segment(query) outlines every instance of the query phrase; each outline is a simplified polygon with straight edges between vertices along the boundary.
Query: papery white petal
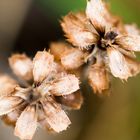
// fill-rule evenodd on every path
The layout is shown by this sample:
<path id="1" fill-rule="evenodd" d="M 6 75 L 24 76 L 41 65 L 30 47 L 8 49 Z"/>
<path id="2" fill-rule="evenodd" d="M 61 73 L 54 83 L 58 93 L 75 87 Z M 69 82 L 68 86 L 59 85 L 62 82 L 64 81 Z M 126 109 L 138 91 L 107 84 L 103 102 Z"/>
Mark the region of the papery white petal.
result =
<path id="1" fill-rule="evenodd" d="M 66 75 L 61 78 L 60 78 L 52 83 L 52 87 L 50 91 L 51 93 L 57 96 L 61 96 L 70 94 L 78 90 L 79 88 L 79 81 L 77 77 L 74 76 L 76 75 L 68 74 L 70 75 Z"/>
<path id="2" fill-rule="evenodd" d="M 77 91 L 73 93 L 68 95 L 60 96 L 56 97 L 57 102 L 58 102 L 64 106 L 68 109 L 79 110 L 80 109 L 83 102 L 83 97 L 80 91 Z"/>
<path id="3" fill-rule="evenodd" d="M 109 89 L 109 82 L 110 84 L 108 72 L 106 71 L 105 66 L 101 66 L 97 64 L 94 64 L 89 70 L 89 72 L 88 76 L 89 82 L 95 93 L 101 93 L 106 90 Z"/>
<path id="4" fill-rule="evenodd" d="M 22 102 L 23 104 L 23 99 L 22 99 L 18 97 L 11 96 L 9 97 L 4 97 L 0 98 L 0 115 L 3 115 L 9 113 L 14 110 L 20 105 L 21 105 Z"/>
<path id="5" fill-rule="evenodd" d="M 109 17 L 110 18 L 109 12 L 107 10 L 105 5 L 102 0 L 89 0 L 87 1 L 86 14 L 88 18 L 89 18 L 96 29 L 100 31 L 104 31 L 105 27 L 105 26 L 109 26 L 109 27 L 111 26 L 109 22 L 107 21 Z"/>
<path id="6" fill-rule="evenodd" d="M 131 76 L 135 76 L 140 73 L 140 62 L 137 61 L 133 59 L 126 56 L 125 55 L 125 59 L 127 63 L 131 73 Z"/>
<path id="7" fill-rule="evenodd" d="M 18 119 L 16 124 L 15 131 L 15 135 L 22 139 L 26 139 L 30 140 L 32 139 L 37 127 L 37 117 L 36 110 L 34 106 L 28 106 L 22 113 Z"/>
<path id="8" fill-rule="evenodd" d="M 67 69 L 72 70 L 70 69 L 75 69 L 79 68 L 83 63 L 84 65 L 84 54 L 81 50 L 74 48 L 70 49 L 69 51 L 65 52 L 65 53 L 61 59 L 61 62 L 63 66 Z"/>
<path id="9" fill-rule="evenodd" d="M 0 75 L 0 97 L 6 96 L 10 94 L 14 91 L 16 86 L 17 86 L 17 82 L 13 79 L 7 75 Z"/>
<path id="10" fill-rule="evenodd" d="M 54 57 L 52 55 L 45 51 L 38 51 L 33 60 L 33 73 L 34 81 L 39 82 L 40 82 L 46 78 L 52 70 L 53 69 Z"/>
<path id="11" fill-rule="evenodd" d="M 42 101 L 42 103 L 46 116 L 47 121 L 50 126 L 54 131 L 59 133 L 60 132 L 67 129 L 67 128 L 71 123 L 68 117 L 64 111 L 62 110 L 60 105 L 53 100 L 54 99 L 49 98 L 49 99 Z"/>
<path id="12" fill-rule="evenodd" d="M 31 80 L 33 76 L 32 75 L 32 60 L 24 54 L 14 54 L 16 55 L 13 55 L 9 58 L 9 62 L 10 66 L 15 74 L 20 77 L 26 80 Z"/>
<path id="13" fill-rule="evenodd" d="M 17 109 L 11 112 L 6 115 L 4 115 L 3 114 L 2 119 L 6 124 L 10 125 L 15 126 L 15 124 L 22 111 L 21 109 L 20 111 L 20 108 Z"/>
<path id="14" fill-rule="evenodd" d="M 51 127 L 48 122 L 46 118 L 46 115 L 43 109 L 44 108 L 42 108 L 38 110 L 38 121 L 42 128 L 48 130 L 46 131 L 53 133 L 51 132 L 55 132 Z"/>
<path id="15" fill-rule="evenodd" d="M 67 51 L 69 51 L 70 47 L 71 48 L 73 47 L 67 44 L 68 43 L 60 42 L 52 42 L 50 45 L 50 50 L 51 54 L 53 54 L 56 60 L 61 60 L 61 57 L 64 55 L 65 51 L 69 50 Z"/>
<path id="16" fill-rule="evenodd" d="M 136 25 L 134 24 L 126 24 L 125 27 L 126 33 L 131 36 L 132 35 L 140 35 L 140 31 Z"/>
<path id="17" fill-rule="evenodd" d="M 126 61 L 124 56 L 117 50 L 113 48 L 108 48 L 107 50 L 109 61 L 109 65 L 111 72 L 114 76 L 119 78 L 123 80 L 123 79 L 126 80 L 127 80 L 128 77 L 131 76 L 131 73 L 128 65 Z"/>
<path id="18" fill-rule="evenodd" d="M 138 51 L 139 53 L 140 49 L 140 36 L 136 35 L 127 35 L 125 36 L 118 36 L 116 39 L 116 43 L 122 47 L 123 48 L 127 50 L 134 51 Z"/>
<path id="19" fill-rule="evenodd" d="M 91 45 L 95 43 L 96 42 L 98 37 L 97 37 L 96 33 L 94 33 L 88 30 L 87 26 L 86 28 L 86 24 L 87 20 L 86 17 L 84 18 L 80 16 L 82 15 L 69 13 L 68 15 L 64 17 L 62 23 L 61 21 L 61 25 L 63 29 L 66 34 L 66 38 L 67 37 L 69 42 L 73 44 L 75 46 L 83 48 L 87 48 L 86 47 Z"/>

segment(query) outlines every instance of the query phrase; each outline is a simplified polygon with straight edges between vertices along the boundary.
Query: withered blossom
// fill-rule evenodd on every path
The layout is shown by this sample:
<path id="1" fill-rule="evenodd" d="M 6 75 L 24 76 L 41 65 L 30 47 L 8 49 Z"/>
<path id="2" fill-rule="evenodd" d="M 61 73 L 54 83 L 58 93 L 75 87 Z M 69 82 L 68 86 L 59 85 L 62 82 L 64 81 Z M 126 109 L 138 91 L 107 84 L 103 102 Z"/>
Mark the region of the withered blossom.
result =
<path id="1" fill-rule="evenodd" d="M 64 32 L 67 39 L 76 48 L 67 49 L 67 46 L 60 57 L 62 65 L 68 70 L 71 69 L 76 69 L 85 63 L 89 62 L 90 66 L 88 70 L 88 77 L 90 85 L 92 86 L 95 93 L 97 92 L 101 93 L 105 90 L 109 88 L 109 72 L 115 77 L 119 78 L 122 80 L 126 80 L 130 77 L 134 76 L 140 72 L 140 63 L 135 60 L 134 50 L 140 52 L 140 36 L 139 32 L 134 25 L 123 25 L 120 19 L 113 15 L 111 13 L 108 9 L 106 3 L 101 0 L 88 0 L 86 9 L 85 13 L 83 12 L 75 13 L 70 13 L 64 17 L 61 23 Z"/>
<path id="2" fill-rule="evenodd" d="M 62 131 L 67 129 L 71 122 L 62 107 L 62 105 L 66 106 L 73 109 L 79 109 L 82 103 L 82 96 L 80 93 L 76 93 L 77 90 L 79 90 L 79 79 L 75 75 L 71 74 L 67 74 L 61 66 L 55 62 L 54 63 L 54 58 L 51 54 L 46 51 L 39 51 L 32 60 L 24 54 L 17 54 L 13 55 L 9 58 L 9 62 L 12 69 L 14 73 L 24 81 L 19 84 L 13 79 L 6 75 L 0 75 L 0 86 L 1 84 L 0 93 L 0 115 L 7 124 L 15 126 L 15 132 L 14 130 L 15 135 L 22 139 L 32 139 L 38 125 L 40 125 L 44 128 L 51 132 L 56 132 L 58 133 Z M 58 102 L 56 98 L 60 98 Z"/>

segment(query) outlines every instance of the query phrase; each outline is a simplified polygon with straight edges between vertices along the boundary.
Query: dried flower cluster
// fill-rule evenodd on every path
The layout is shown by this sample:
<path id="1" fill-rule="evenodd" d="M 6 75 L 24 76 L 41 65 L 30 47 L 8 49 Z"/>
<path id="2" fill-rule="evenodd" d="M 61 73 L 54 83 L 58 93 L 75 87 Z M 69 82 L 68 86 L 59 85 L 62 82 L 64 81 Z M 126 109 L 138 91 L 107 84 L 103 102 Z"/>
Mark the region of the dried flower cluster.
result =
<path id="1" fill-rule="evenodd" d="M 86 12 L 70 13 L 64 17 L 61 23 L 64 32 L 67 39 L 75 48 L 71 48 L 64 44 L 53 44 L 51 47 L 51 51 L 61 62 L 65 69 L 70 70 L 76 69 L 83 65 L 83 64 L 88 62 L 89 66 L 88 71 L 88 78 L 89 82 L 95 93 L 102 93 L 110 87 L 110 73 L 115 77 L 119 78 L 122 80 L 126 80 L 130 77 L 137 75 L 140 71 L 140 62 L 138 62 L 134 59 L 135 57 L 134 52 L 140 52 L 140 36 L 139 31 L 135 25 L 127 25 L 123 24 L 121 20 L 117 17 L 111 14 L 108 9 L 107 4 L 100 0 L 89 0 L 87 3 Z M 55 51 L 55 48 L 60 51 Z"/>
<path id="2" fill-rule="evenodd" d="M 15 74 L 24 81 L 21 86 L 13 79 L 6 75 L 1 75 L 0 78 L 1 87 L 0 94 L 0 114 L 3 120 L 7 123 L 15 126 L 15 135 L 23 139 L 32 139 L 35 132 L 38 124 L 50 131 L 55 132 L 60 132 L 66 129 L 71 123 L 67 115 L 63 109 L 62 109 L 61 105 L 67 106 L 69 108 L 75 109 L 79 109 L 82 103 L 82 97 L 78 90 L 79 90 L 79 80 L 75 76 L 71 74 L 67 74 L 61 66 L 54 62 L 53 56 L 49 53 L 45 51 L 39 51 L 34 57 L 33 61 L 24 54 L 15 54 L 9 58 L 9 62 L 12 69 Z"/>
<path id="3" fill-rule="evenodd" d="M 45 51 L 39 51 L 32 60 L 24 54 L 15 54 L 10 57 L 9 60 L 10 67 L 18 78 L 17 81 L 6 75 L 0 75 L 0 116 L 5 123 L 15 126 L 15 135 L 22 139 L 32 139 L 38 125 L 39 125 L 51 132 L 60 132 L 67 129 L 71 122 L 63 109 L 80 109 L 83 99 L 83 98 L 79 90 L 79 80 L 75 75 L 69 73 L 75 73 L 75 70 L 79 70 L 84 64 L 88 65 L 87 72 L 87 77 L 89 82 L 95 93 L 104 93 L 104 91 L 109 89 L 110 85 L 110 74 L 122 80 L 126 80 L 130 77 L 137 75 L 140 71 L 140 63 L 135 60 L 134 52 L 140 52 L 140 32 L 136 25 L 127 25 L 122 22 L 120 18 L 113 15 L 109 10 L 107 4 L 100 0 L 88 0 L 85 12 L 70 13 L 64 17 L 61 22 L 61 25 L 69 43 L 60 42 L 51 44 L 50 48 L 50 52 Z"/>

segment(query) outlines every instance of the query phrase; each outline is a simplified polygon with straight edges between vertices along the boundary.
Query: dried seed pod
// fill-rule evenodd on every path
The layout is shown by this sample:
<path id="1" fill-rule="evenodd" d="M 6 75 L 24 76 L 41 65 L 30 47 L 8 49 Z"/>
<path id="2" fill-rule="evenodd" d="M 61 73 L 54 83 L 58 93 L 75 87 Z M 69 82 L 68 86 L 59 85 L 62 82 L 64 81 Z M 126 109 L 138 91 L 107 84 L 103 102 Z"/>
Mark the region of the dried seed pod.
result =
<path id="1" fill-rule="evenodd" d="M 72 52 L 68 51 L 64 56 L 61 56 L 61 64 L 68 70 L 78 69 L 84 63 L 90 67 L 89 74 L 85 74 L 86 76 L 89 75 L 90 83 L 93 88 L 95 92 L 101 92 L 105 89 L 109 88 L 109 82 L 105 82 L 108 78 L 108 74 L 107 70 L 111 72 L 113 76 L 120 78 L 122 80 L 126 80 L 130 77 L 134 76 L 139 73 L 139 63 L 132 58 L 135 58 L 134 51 L 140 51 L 140 38 L 138 29 L 135 28 L 137 27 L 124 25 L 122 21 L 119 17 L 113 15 L 109 10 L 106 3 L 101 0 L 87 0 L 86 14 L 81 15 L 75 14 L 69 14 L 63 18 L 63 20 L 61 24 L 64 31 L 69 42 L 76 46 L 76 47 Z M 99 61 L 98 55 L 102 55 L 100 57 L 104 64 L 105 65 L 98 70 L 97 65 L 92 66 L 93 60 L 94 57 L 94 62 Z M 82 48 L 83 57 L 85 61 L 82 63 L 80 63 L 81 58 L 77 51 Z M 101 77 L 99 75 L 105 75 Z M 104 71 L 102 70 L 105 66 Z M 90 37 L 91 34 L 91 39 Z"/>
<path id="2" fill-rule="evenodd" d="M 79 89 L 79 81 L 74 74 L 68 74 L 60 64 L 54 62 L 54 58 L 49 52 L 43 51 L 37 52 L 37 53 L 32 62 L 33 67 L 30 72 L 33 73 L 33 79 L 21 88 L 15 81 L 9 77 L 4 75 L 0 77 L 1 90 L 0 91 L 0 115 L 5 123 L 15 126 L 15 135 L 22 139 L 32 139 L 37 127 L 37 123 L 40 123 L 40 125 L 49 131 L 54 132 L 60 132 L 67 129 L 67 128 L 71 122 L 65 112 L 62 110 L 61 105 L 56 102 L 55 96 L 61 96 L 71 94 Z M 23 64 L 25 63 L 25 68 L 27 63 L 19 58 L 26 56 L 24 55 L 18 55 L 18 60 L 14 62 L 15 56 L 13 55 L 9 60 L 10 64 L 14 64 L 18 61 Z M 23 77 L 27 74 L 21 76 L 21 73 L 19 76 L 23 83 L 26 83 L 27 78 Z M 13 69 L 15 72 L 15 65 Z"/>
<path id="3" fill-rule="evenodd" d="M 24 79 L 25 80 L 32 80 L 32 63 L 31 59 L 24 54 L 15 54 L 13 55 L 9 58 L 9 62 L 10 66 L 15 74 L 20 77 Z"/>

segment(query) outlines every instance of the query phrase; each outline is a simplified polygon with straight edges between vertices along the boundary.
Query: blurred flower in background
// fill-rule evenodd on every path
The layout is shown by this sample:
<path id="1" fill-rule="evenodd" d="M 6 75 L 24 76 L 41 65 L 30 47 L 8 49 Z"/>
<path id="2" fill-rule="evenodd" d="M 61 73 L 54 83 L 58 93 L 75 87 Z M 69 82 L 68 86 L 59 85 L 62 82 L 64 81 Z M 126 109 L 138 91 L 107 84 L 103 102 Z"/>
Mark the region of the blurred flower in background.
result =
<path id="1" fill-rule="evenodd" d="M 127 84 L 116 80 L 113 81 L 112 93 L 110 97 L 98 97 L 92 93 L 92 90 L 87 86 L 86 82 L 82 86 L 82 90 L 85 97 L 83 106 L 81 110 L 75 112 L 69 113 L 72 124 L 68 130 L 59 134 L 55 135 L 50 135 L 45 131 L 40 131 L 39 129 L 35 136 L 34 140 L 47 140 L 45 139 L 54 140 L 94 140 L 136 140 L 140 139 L 140 108 L 139 110 L 140 102 L 140 85 L 139 87 L 140 80 L 140 76 L 130 79 Z M 42 50 L 47 47 L 52 41 L 63 40 L 63 34 L 59 22 L 62 16 L 66 15 L 70 11 L 76 11 L 85 9 L 86 4 L 86 0 L 38 0 L 23 0 L 15 0 L 11 1 L 5 0 L 0 0 L 0 71 L 3 72 L 9 71 L 7 72 L 11 73 L 8 67 L 7 61 L 7 57 L 14 52 L 24 52 L 31 56 L 35 54 L 37 50 Z M 108 0 L 112 11 L 116 14 L 121 16 L 126 23 L 135 23 L 140 26 L 140 16 L 137 15 L 140 11 L 139 4 L 140 6 L 140 0 Z M 13 129 L 6 126 L 5 124 L 1 123 L 0 128 L 0 140 L 7 140 L 10 138 L 12 140 L 18 139 L 13 136 Z"/>

